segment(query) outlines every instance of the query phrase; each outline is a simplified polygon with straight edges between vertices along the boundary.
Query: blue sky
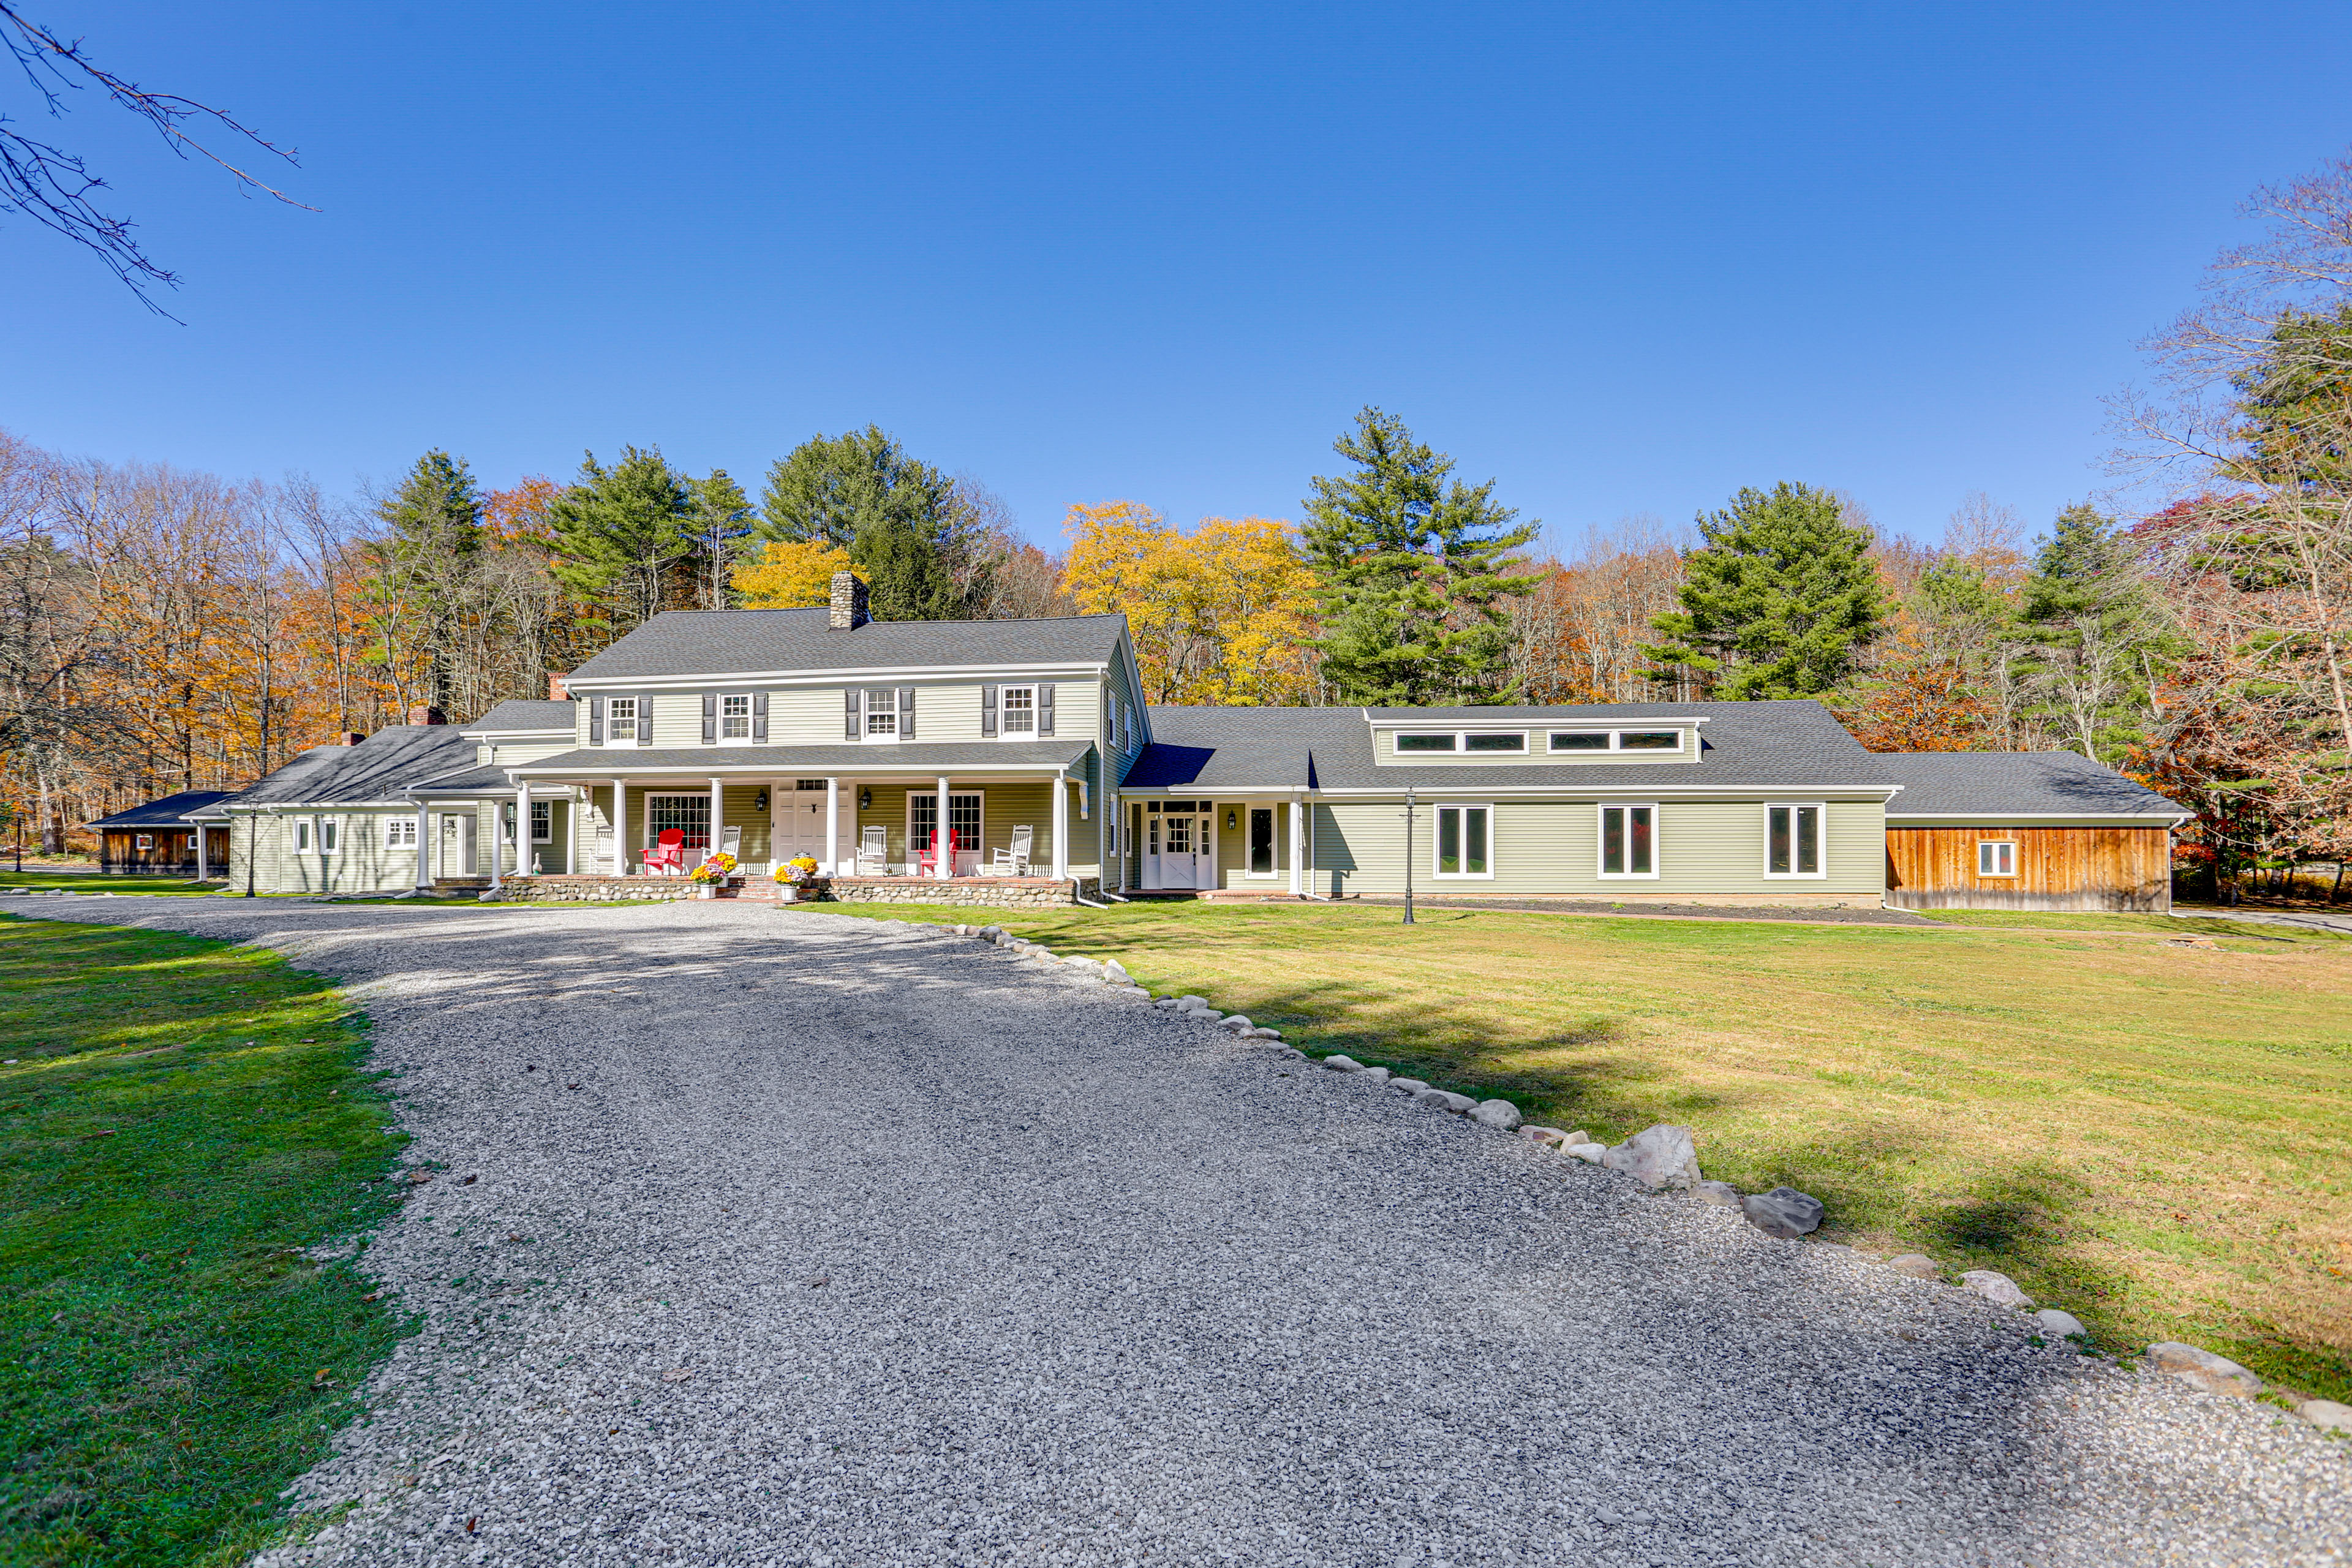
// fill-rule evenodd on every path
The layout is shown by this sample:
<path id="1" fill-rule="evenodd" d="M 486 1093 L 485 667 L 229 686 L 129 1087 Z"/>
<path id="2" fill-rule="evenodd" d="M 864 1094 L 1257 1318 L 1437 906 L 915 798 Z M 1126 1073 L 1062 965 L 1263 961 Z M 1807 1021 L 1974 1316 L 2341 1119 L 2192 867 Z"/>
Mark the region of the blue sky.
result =
<path id="1" fill-rule="evenodd" d="M 1629 513 L 1682 521 L 1743 485 L 1794 479 L 1852 491 L 1886 528 L 1934 540 L 1966 491 L 1984 489 L 2039 523 L 2105 480 L 2102 398 L 2142 374 L 2133 343 L 2183 306 L 2252 186 L 2302 173 L 2352 143 L 2351 37 L 2335 6 L 1059 6 L 177 5 L 30 0 L 30 12 L 135 80 L 216 102 L 302 154 L 283 183 L 320 214 L 245 198 L 83 96 L 54 134 L 92 156 L 157 259 L 185 276 L 169 322 L 145 312 L 94 261 L 18 219 L 0 219 L 12 308 L 0 320 L 0 427 L 68 451 L 273 477 L 298 469 L 346 494 L 444 445 L 495 485 L 635 442 L 747 481 L 806 436 L 877 422 L 929 461 L 980 478 L 1049 544 L 1069 503 L 1132 497 L 1187 521 L 1204 514 L 1290 516 L 1358 406 L 1381 404 L 1564 542 Z M 0 109 L 28 119 L 24 93 L 0 83 Z"/>

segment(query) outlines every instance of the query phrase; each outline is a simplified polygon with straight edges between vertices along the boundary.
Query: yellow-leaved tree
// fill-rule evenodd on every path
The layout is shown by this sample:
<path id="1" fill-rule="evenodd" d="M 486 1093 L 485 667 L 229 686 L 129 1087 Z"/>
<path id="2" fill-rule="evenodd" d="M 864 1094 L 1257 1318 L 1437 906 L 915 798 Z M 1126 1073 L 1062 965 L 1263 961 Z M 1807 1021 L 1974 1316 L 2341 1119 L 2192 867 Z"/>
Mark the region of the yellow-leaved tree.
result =
<path id="1" fill-rule="evenodd" d="M 758 563 L 737 569 L 732 578 L 748 608 L 783 608 L 828 605 L 832 577 L 839 572 L 853 569 L 847 549 L 818 541 L 773 541 L 766 543 Z"/>
<path id="2" fill-rule="evenodd" d="M 1072 506 L 1065 525 L 1073 540 L 1063 584 L 1082 614 L 1126 614 L 1148 699 L 1156 703 L 1253 706 L 1313 703 L 1317 699 L 1313 650 L 1306 643 L 1314 631 L 1315 577 L 1297 551 L 1296 530 L 1277 518 L 1204 519 L 1191 535 L 1176 531 L 1155 509 L 1132 501 Z"/>

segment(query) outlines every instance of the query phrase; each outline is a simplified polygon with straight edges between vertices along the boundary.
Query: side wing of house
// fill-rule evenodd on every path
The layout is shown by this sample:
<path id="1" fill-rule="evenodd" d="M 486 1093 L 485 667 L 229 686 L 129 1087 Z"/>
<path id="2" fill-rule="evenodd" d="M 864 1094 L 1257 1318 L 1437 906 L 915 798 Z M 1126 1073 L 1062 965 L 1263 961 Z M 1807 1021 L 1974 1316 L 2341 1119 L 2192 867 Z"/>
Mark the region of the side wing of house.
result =
<path id="1" fill-rule="evenodd" d="M 1886 901 L 1898 907 L 2165 912 L 2171 909 L 2171 837 L 2189 814 L 2179 805 L 2101 764 L 2070 752 L 1935 752 L 1888 754 L 1885 760 L 1903 786 L 1887 809 Z"/>

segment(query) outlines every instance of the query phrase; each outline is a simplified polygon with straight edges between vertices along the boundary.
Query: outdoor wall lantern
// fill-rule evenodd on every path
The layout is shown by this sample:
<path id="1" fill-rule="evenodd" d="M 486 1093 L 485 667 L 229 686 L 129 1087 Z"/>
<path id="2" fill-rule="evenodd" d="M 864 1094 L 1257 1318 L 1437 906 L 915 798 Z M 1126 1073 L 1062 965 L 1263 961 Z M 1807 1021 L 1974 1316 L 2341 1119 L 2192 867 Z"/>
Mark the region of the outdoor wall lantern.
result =
<path id="1" fill-rule="evenodd" d="M 1237 825 L 1237 817 L 1236 813 L 1234 809 L 1229 807 L 1225 820 L 1225 827 L 1229 830 L 1236 829 Z"/>
<path id="2" fill-rule="evenodd" d="M 763 787 L 756 792 L 753 805 L 754 811 L 763 813 L 769 809 L 770 798 L 768 790 Z"/>
<path id="3" fill-rule="evenodd" d="M 871 808 L 872 803 L 872 794 L 870 788 L 861 788 L 858 798 L 858 805 L 860 810 L 866 810 Z"/>

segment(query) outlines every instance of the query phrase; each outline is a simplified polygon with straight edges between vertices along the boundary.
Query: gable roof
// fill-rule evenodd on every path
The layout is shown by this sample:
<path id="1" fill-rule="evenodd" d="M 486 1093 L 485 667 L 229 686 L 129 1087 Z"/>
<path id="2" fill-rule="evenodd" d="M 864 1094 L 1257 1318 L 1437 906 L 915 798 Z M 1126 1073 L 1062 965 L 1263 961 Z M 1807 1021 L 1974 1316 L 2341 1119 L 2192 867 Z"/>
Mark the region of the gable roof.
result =
<path id="1" fill-rule="evenodd" d="M 874 622 L 847 632 L 830 628 L 828 608 L 728 611 L 669 611 L 659 614 L 579 667 L 570 679 L 605 680 L 802 670 L 844 670 L 1107 663 L 1123 634 L 1126 617 L 1118 615 L 992 621 Z"/>
<path id="2" fill-rule="evenodd" d="M 1924 816 L 2177 816 L 2188 814 L 2179 805 L 2107 767 L 2073 752 L 1938 752 L 1882 753 L 1879 758 L 1903 789 L 1886 806 L 1889 819 Z"/>
<path id="3" fill-rule="evenodd" d="M 570 700 L 513 700 L 500 702 L 472 723 L 458 727 L 466 734 L 491 731 L 573 731 L 576 728 L 576 703 Z"/>
<path id="4" fill-rule="evenodd" d="M 354 747 L 323 746 L 308 749 L 250 788 L 221 804 L 236 808 L 275 805 L 325 805 L 397 800 L 405 785 L 473 763 L 477 744 L 452 726 L 387 727 Z"/>
<path id="5" fill-rule="evenodd" d="M 1152 743 L 1138 759 L 1122 788 L 1237 790 L 1248 788 L 1402 791 L 1407 785 L 1483 789 L 1652 787 L 1677 791 L 1710 788 L 1891 788 L 1895 781 L 1821 703 L 1799 700 L 1389 709 L 1153 708 L 1150 711 Z M 1633 721 L 1701 718 L 1702 759 L 1698 763 L 1461 763 L 1431 759 L 1381 765 L 1375 759 L 1372 728 L 1398 721 L 1465 727 L 1591 727 Z"/>
<path id="6" fill-rule="evenodd" d="M 159 827 L 174 828 L 184 826 L 183 814 L 197 811 L 231 797 L 235 791 L 181 791 L 84 824 L 89 828 L 132 828 Z"/>

